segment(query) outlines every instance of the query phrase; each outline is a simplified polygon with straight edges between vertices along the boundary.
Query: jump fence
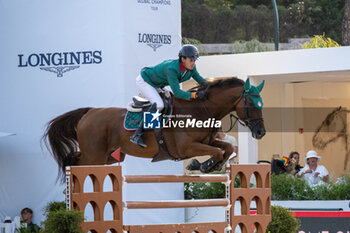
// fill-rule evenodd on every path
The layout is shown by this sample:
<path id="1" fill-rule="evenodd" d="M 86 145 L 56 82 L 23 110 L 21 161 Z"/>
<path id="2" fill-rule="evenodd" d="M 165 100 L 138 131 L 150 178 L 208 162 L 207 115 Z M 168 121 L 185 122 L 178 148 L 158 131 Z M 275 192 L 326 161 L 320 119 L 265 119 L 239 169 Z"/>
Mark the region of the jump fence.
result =
<path id="1" fill-rule="evenodd" d="M 66 193 L 67 208 L 83 211 L 89 202 L 92 206 L 94 214 L 94 221 L 82 223 L 83 232 L 100 233 L 105 233 L 109 231 L 112 233 L 182 233 L 213 233 L 230 232 L 235 233 L 236 226 L 239 226 L 242 233 L 252 232 L 252 228 L 258 233 L 265 233 L 267 225 L 271 220 L 271 210 L 270 165 L 231 165 L 227 170 L 227 174 L 217 175 L 129 175 L 123 176 L 121 166 L 74 166 L 66 168 L 66 182 L 67 186 Z M 160 201 L 123 201 L 122 194 L 123 185 L 129 183 L 173 183 L 175 182 L 223 182 L 226 186 L 226 198 L 218 199 L 192 200 Z M 226 208 L 226 221 L 222 222 L 194 223 L 147 225 L 123 225 L 123 211 L 127 209 L 177 208 L 198 207 L 208 207 L 210 206 L 222 206 Z M 113 210 L 113 220 L 108 221 L 104 221 L 104 209 L 108 201 L 111 205 Z M 84 193 L 84 181 L 89 176 L 93 184 L 93 192 L 88 193 Z M 109 192 L 103 192 L 103 184 L 108 175 L 111 180 L 113 189 Z M 256 204 L 256 214 L 250 214 L 250 205 L 254 200 Z M 234 212 L 236 200 L 240 202 L 241 210 L 240 214 Z M 240 188 L 234 188 L 235 176 L 239 176 L 240 182 Z M 256 187 L 250 187 L 250 178 L 255 175 Z"/>

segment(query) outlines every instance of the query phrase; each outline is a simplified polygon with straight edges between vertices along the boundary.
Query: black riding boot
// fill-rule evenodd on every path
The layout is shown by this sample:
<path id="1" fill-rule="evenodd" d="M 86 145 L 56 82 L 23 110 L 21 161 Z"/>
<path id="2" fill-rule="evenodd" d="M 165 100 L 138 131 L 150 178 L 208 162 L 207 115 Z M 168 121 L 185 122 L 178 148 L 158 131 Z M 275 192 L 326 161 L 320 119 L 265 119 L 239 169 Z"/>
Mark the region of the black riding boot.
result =
<path id="1" fill-rule="evenodd" d="M 143 123 L 144 123 L 143 114 L 145 112 L 152 112 L 156 111 L 156 103 L 153 103 L 148 109 L 144 109 L 142 113 L 142 119 L 139 125 L 139 126 L 132 136 L 130 137 L 130 141 L 139 146 L 144 148 L 148 146 L 143 142 L 142 137 L 142 136 L 144 132 Z"/>

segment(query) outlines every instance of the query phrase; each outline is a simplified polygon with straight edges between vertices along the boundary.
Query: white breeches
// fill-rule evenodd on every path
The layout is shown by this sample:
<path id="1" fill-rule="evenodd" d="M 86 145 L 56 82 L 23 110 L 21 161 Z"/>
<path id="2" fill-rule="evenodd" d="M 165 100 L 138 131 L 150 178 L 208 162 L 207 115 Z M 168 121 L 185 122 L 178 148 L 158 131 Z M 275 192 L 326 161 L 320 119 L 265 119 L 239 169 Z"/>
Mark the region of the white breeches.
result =
<path id="1" fill-rule="evenodd" d="M 157 103 L 157 108 L 159 111 L 163 110 L 164 106 L 164 104 L 161 98 L 156 89 L 145 81 L 144 80 L 141 76 L 142 75 L 138 75 L 136 79 L 136 83 L 142 96 L 148 100 L 153 103 Z"/>

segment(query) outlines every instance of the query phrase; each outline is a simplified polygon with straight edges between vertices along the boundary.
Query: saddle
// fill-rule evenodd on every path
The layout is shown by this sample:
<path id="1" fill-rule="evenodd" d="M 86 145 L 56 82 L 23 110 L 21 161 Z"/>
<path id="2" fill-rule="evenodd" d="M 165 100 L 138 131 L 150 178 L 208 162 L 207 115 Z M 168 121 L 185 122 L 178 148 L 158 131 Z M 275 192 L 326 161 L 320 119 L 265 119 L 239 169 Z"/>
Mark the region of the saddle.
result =
<path id="1" fill-rule="evenodd" d="M 178 159 L 172 156 L 171 156 L 167 148 L 163 134 L 161 129 L 154 129 L 157 142 L 158 142 L 159 148 L 159 152 L 153 157 L 152 162 L 155 162 L 165 160 L 176 160 Z M 128 112 L 126 115 L 125 120 L 130 111 L 130 113 L 138 113 L 138 115 L 141 115 L 141 120 L 142 118 L 142 113 L 150 107 L 151 103 L 150 101 L 146 99 L 139 96 L 135 96 L 132 98 L 132 102 L 129 103 L 127 107 Z M 170 116 L 172 112 L 172 94 L 167 90 L 162 89 L 160 88 L 156 88 L 164 104 L 164 108 L 161 113 L 161 116 Z"/>
<path id="2" fill-rule="evenodd" d="M 148 100 L 139 96 L 133 96 L 132 100 L 134 100 L 128 104 L 127 109 L 130 112 L 141 112 L 146 109 L 151 105 L 151 102 Z M 162 89 L 160 88 L 156 88 L 156 89 L 160 96 L 164 104 L 164 108 L 161 113 L 163 114 L 167 114 L 171 108 L 172 106 L 172 102 L 171 93 L 167 90 Z"/>
<path id="3" fill-rule="evenodd" d="M 141 112 L 149 107 L 150 107 L 151 103 L 150 101 L 139 96 L 135 96 L 132 98 L 133 102 L 130 102 L 127 107 L 127 110 L 131 112 Z"/>

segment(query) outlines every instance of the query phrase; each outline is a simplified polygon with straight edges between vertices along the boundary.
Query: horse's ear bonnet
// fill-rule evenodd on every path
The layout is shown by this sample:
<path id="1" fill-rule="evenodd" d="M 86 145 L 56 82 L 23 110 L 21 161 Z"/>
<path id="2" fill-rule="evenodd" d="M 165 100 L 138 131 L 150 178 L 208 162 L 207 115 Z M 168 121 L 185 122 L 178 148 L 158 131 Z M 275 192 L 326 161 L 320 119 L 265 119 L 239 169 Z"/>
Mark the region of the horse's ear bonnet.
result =
<path id="1" fill-rule="evenodd" d="M 244 86 L 244 91 L 247 96 L 253 101 L 254 105 L 257 109 L 262 110 L 263 106 L 263 103 L 260 93 L 264 86 L 264 81 L 260 84 L 257 86 L 252 85 L 250 84 L 250 80 L 248 77 L 247 79 Z"/>

